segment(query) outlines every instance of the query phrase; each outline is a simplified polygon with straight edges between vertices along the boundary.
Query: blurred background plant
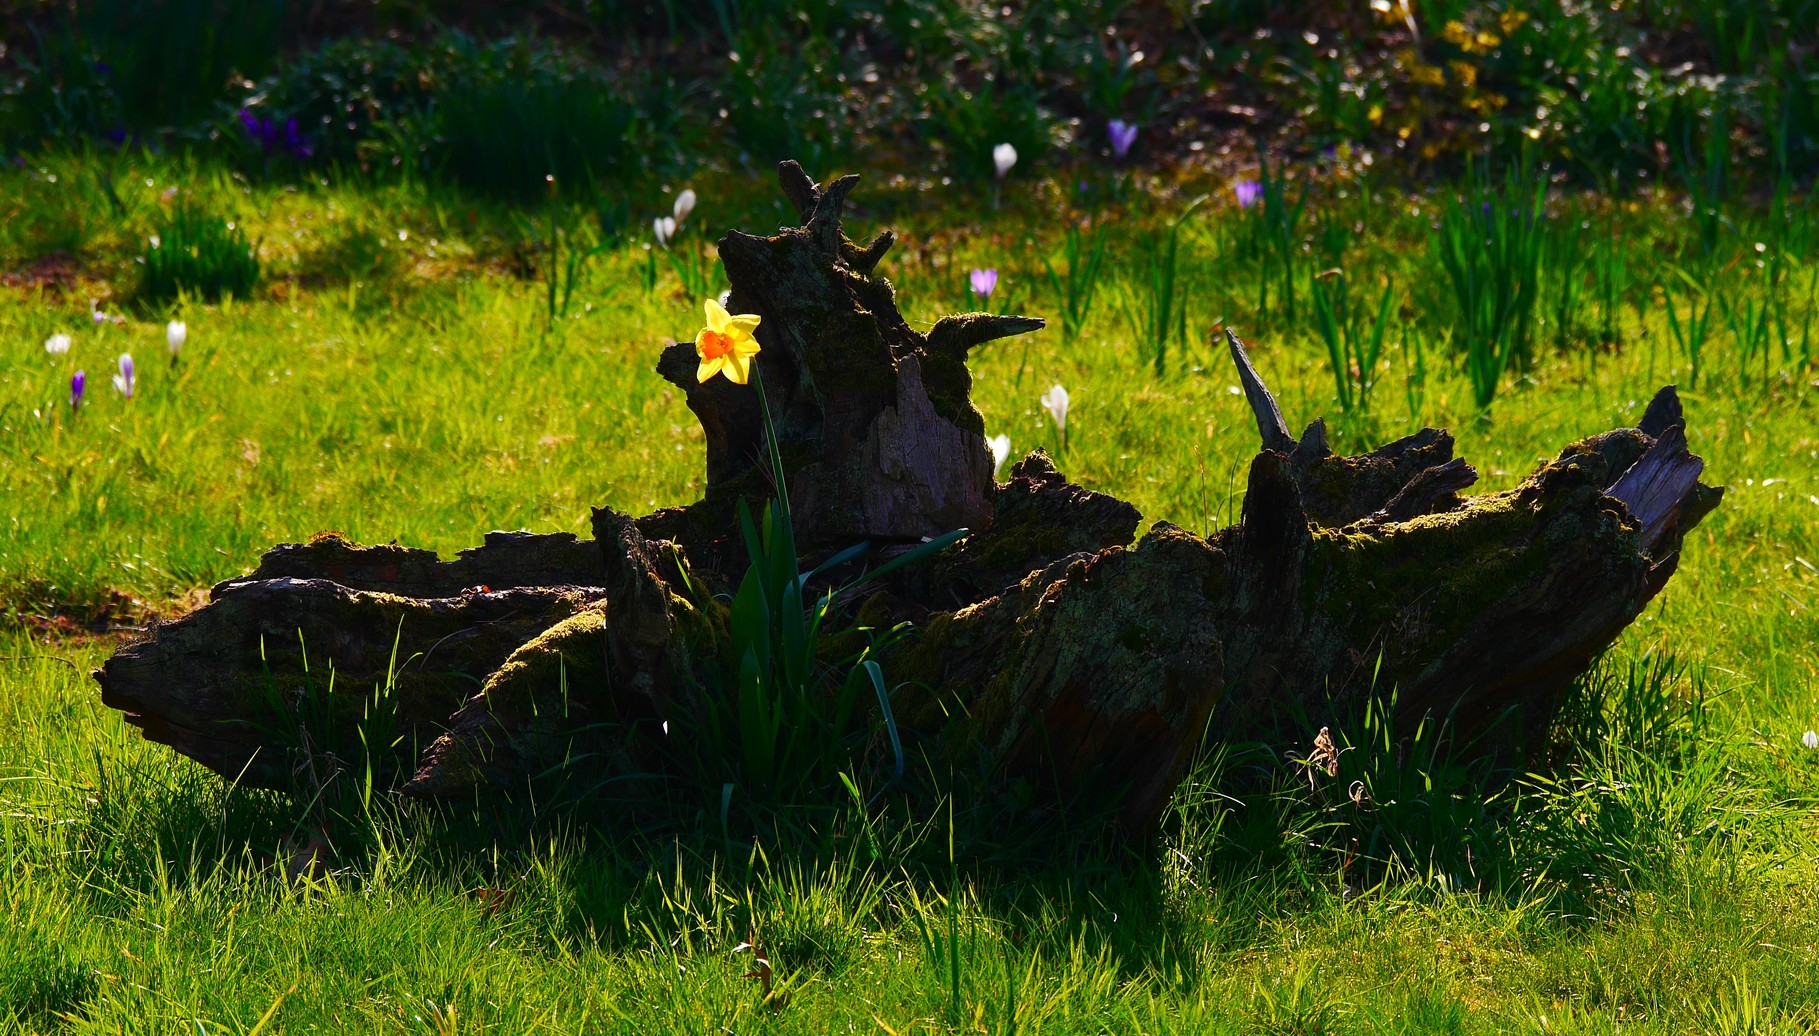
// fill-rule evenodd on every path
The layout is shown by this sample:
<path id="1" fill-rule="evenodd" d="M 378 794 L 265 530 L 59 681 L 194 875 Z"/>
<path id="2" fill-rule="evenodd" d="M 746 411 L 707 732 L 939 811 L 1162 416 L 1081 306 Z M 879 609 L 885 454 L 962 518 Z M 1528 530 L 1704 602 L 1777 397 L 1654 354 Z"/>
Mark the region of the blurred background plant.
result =
<path id="1" fill-rule="evenodd" d="M 1702 212 L 1730 193 L 1810 180 L 1819 162 L 1819 70 L 1810 46 L 1819 0 L 1682 0 L 1650 5 L 1585 6 L 1538 0 L 1475 4 L 1160 2 L 1093 0 L 999 6 L 975 0 L 801 0 L 791 3 L 568 0 L 527 10 L 453 0 L 295 5 L 268 0 L 67 0 L 17 4 L 0 97 L 0 146 L 14 154 L 85 138 L 98 144 L 246 150 L 233 122 L 243 109 L 309 142 L 303 165 L 397 175 L 438 175 L 487 195 L 532 199 L 543 174 L 613 190 L 676 169 L 767 168 L 784 155 L 805 161 L 812 172 L 845 165 L 861 154 L 921 159 L 923 173 L 983 181 L 993 145 L 1010 142 L 1023 158 L 1018 173 L 1096 159 L 1107 119 L 1144 124 L 1142 161 L 1168 164 L 1250 136 L 1312 149 L 1347 146 L 1414 169 L 1449 174 L 1487 156 L 1501 166 L 1519 158 L 1622 192 L 1657 181 L 1691 189 Z"/>
<path id="2" fill-rule="evenodd" d="M 186 203 L 179 206 L 146 242 L 137 290 L 138 301 L 150 305 L 169 303 L 187 295 L 210 301 L 229 296 L 245 299 L 259 281 L 261 267 L 255 249 L 249 244 L 244 229 L 233 222 Z"/>

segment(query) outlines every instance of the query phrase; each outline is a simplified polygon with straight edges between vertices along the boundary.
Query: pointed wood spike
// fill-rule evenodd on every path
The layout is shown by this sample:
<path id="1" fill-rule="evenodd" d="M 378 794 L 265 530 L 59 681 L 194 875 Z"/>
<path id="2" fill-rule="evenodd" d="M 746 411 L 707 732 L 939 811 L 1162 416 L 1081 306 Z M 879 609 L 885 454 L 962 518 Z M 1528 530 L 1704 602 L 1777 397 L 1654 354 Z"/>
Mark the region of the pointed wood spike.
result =
<path id="1" fill-rule="evenodd" d="M 1287 454 L 1297 445 L 1290 434 L 1276 401 L 1253 366 L 1243 343 L 1233 332 L 1227 329 L 1226 334 L 1231 354 L 1236 365 L 1244 393 L 1257 421 L 1263 449 Z"/>
<path id="2" fill-rule="evenodd" d="M 1659 390 L 1646 409 L 1636 428 L 1653 438 L 1659 439 L 1671 426 L 1684 429 L 1685 423 L 1682 407 L 1678 398 L 1676 386 L 1668 385 Z"/>
<path id="3" fill-rule="evenodd" d="M 1644 550 L 1653 553 L 1667 534 L 1677 527 L 1682 510 L 1693 500 L 1703 466 L 1702 459 L 1689 453 L 1681 426 L 1673 425 L 1666 428 L 1646 454 L 1606 491 L 1608 495 L 1624 502 L 1640 528 L 1640 539 Z"/>
<path id="4" fill-rule="evenodd" d="M 1294 457 L 1298 463 L 1308 464 L 1330 455 L 1332 451 L 1328 444 L 1325 425 L 1323 418 L 1317 418 L 1306 427 L 1294 450 Z"/>
<path id="5" fill-rule="evenodd" d="M 808 221 L 815 211 L 820 195 L 818 188 L 799 163 L 793 160 L 785 160 L 779 164 L 778 175 L 782 191 L 798 211 L 800 220 Z"/>
<path id="6" fill-rule="evenodd" d="M 894 234 L 889 230 L 884 230 L 867 246 L 861 250 L 855 250 L 850 264 L 855 271 L 864 275 L 870 275 L 894 243 Z"/>
<path id="7" fill-rule="evenodd" d="M 819 244 L 830 252 L 838 250 L 842 239 L 841 222 L 845 199 L 860 179 L 859 174 L 848 174 L 835 180 L 820 190 L 812 215 L 808 219 L 807 228 Z"/>
<path id="8" fill-rule="evenodd" d="M 1046 326 L 1045 319 L 1035 317 L 975 313 L 942 317 L 927 335 L 927 348 L 930 353 L 964 359 L 969 349 L 986 342 L 1038 330 Z"/>

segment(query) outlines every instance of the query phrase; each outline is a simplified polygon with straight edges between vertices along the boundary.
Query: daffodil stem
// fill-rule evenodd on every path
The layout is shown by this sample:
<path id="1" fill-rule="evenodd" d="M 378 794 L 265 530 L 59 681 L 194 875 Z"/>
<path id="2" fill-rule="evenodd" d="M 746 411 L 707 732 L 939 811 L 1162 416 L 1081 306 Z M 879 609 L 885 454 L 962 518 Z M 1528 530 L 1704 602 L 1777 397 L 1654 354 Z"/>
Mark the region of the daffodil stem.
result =
<path id="1" fill-rule="evenodd" d="M 768 455 L 780 518 L 787 524 L 790 520 L 790 514 L 786 479 L 779 442 L 762 375 L 757 369 L 758 360 L 754 359 L 752 383 L 756 388 L 761 407 Z"/>

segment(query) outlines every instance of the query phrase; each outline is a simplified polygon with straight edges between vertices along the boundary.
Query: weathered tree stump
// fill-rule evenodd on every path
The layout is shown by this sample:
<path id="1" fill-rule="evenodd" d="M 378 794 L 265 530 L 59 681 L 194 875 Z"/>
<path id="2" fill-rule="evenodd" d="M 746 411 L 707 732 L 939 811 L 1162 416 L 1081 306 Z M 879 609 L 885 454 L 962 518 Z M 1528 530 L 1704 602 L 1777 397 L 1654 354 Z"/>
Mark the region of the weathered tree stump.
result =
<path id="1" fill-rule="evenodd" d="M 1241 522 L 1205 539 L 1161 522 L 1133 543 L 1140 515 L 1129 503 L 1070 484 L 1038 450 L 997 486 L 964 360 L 973 345 L 1042 327 L 1041 320 L 976 314 L 945 318 L 922 336 L 898 315 L 890 285 L 873 272 L 892 242 L 888 232 L 863 248 L 844 237 L 839 217 L 856 176 L 819 186 L 788 162 L 781 183 L 805 224 L 764 239 L 734 232 L 719 242 L 735 311 L 761 314 L 758 374 L 772 403 L 805 564 L 864 540 L 887 554 L 960 527 L 970 535 L 923 565 L 903 570 L 858 607 L 873 625 L 913 619 L 920 631 L 885 657 L 900 724 L 960 768 L 1033 786 L 1032 802 L 1079 796 L 1116 805 L 1131 832 L 1149 829 L 1203 738 L 1254 738 L 1288 714 L 1341 720 L 1394 687 L 1399 721 L 1445 715 L 1464 741 L 1515 759 L 1536 749 L 1564 690 L 1667 583 L 1686 532 L 1717 504 L 1722 491 L 1702 486 L 1673 388 L 1662 389 L 1640 424 L 1574 443 L 1511 491 L 1460 498 L 1476 477 L 1445 432 L 1430 429 L 1353 458 L 1333 454 L 1317 421 L 1296 441 L 1237 338 L 1228 338 L 1263 445 L 1251 466 Z M 706 435 L 707 490 L 697 503 L 636 518 L 598 510 L 592 539 L 501 533 L 449 563 L 399 546 L 356 547 L 334 538 L 274 548 L 251 576 L 216 586 L 209 605 L 121 649 L 98 673 L 104 698 L 146 733 L 228 777 L 275 788 L 294 783 L 299 716 L 330 725 L 311 745 L 372 745 L 374 686 L 382 687 L 390 753 L 374 779 L 411 795 L 446 796 L 562 768 L 602 781 L 664 765 L 659 730 L 702 709 L 726 638 L 726 595 L 745 570 L 735 504 L 770 497 L 761 407 L 753 387 L 695 380 L 694 348 L 678 342 L 660 356 L 657 371 L 683 390 Z"/>

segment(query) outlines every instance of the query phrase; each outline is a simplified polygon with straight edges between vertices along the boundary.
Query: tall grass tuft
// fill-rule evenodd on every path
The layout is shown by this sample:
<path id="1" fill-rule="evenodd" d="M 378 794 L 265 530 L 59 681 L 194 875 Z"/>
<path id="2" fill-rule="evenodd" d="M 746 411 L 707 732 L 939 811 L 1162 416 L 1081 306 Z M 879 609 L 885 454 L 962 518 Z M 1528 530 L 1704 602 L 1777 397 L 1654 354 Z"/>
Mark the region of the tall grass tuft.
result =
<path id="1" fill-rule="evenodd" d="M 1713 293 L 1706 287 L 1676 268 L 1689 287 L 1686 313 L 1683 319 L 1675 305 L 1672 292 L 1663 289 L 1663 301 L 1671 335 L 1689 366 L 1688 387 L 1697 389 L 1703 371 L 1702 360 L 1706 343 L 1710 335 L 1715 304 Z"/>
<path id="2" fill-rule="evenodd" d="M 1393 285 L 1386 284 L 1373 317 L 1353 299 L 1350 284 L 1343 271 L 1333 269 L 1313 279 L 1312 296 L 1317 330 L 1326 347 L 1329 364 L 1334 377 L 1338 401 L 1343 411 L 1368 410 L 1393 300 Z"/>
<path id="3" fill-rule="evenodd" d="M 1310 769 L 1342 837 L 1334 842 L 1357 860 L 1418 875 L 1455 889 L 1476 887 L 1497 877 L 1490 869 L 1500 855 L 1496 850 L 1500 817 L 1493 800 L 1508 775 L 1483 744 L 1458 744 L 1445 717 L 1425 716 L 1411 729 L 1398 729 L 1394 719 L 1397 695 L 1392 691 L 1387 700 L 1373 696 L 1359 720 L 1355 736 L 1342 731 L 1336 739 L 1336 766 L 1327 782 Z"/>
<path id="4" fill-rule="evenodd" d="M 1298 227 L 1307 201 L 1305 191 L 1291 202 L 1288 196 L 1284 162 L 1272 171 L 1266 155 L 1260 157 L 1257 201 L 1248 206 L 1249 252 L 1264 261 L 1265 271 L 1259 281 L 1257 310 L 1260 315 L 1269 311 L 1270 290 L 1275 288 L 1280 314 L 1292 324 L 1296 318 L 1295 268 L 1299 245 Z"/>
<path id="5" fill-rule="evenodd" d="M 184 294 L 212 301 L 227 296 L 246 298 L 258 283 L 262 266 L 243 229 L 236 222 L 213 216 L 194 206 L 180 205 L 150 239 L 142 257 L 137 296 L 142 303 L 156 305 L 175 300 Z"/>
<path id="6" fill-rule="evenodd" d="M 1531 888 L 1548 891 L 1566 909 L 1594 914 L 1620 908 L 1644 890 L 1681 887 L 1707 867 L 1719 880 L 1735 881 L 1745 868 L 1774 866 L 1773 861 L 1754 856 L 1746 832 L 1785 815 L 1786 806 L 1766 802 L 1736 779 L 1742 760 L 1735 745 L 1713 731 L 1709 693 L 1701 672 L 1668 654 L 1652 654 L 1619 668 L 1608 663 L 1583 678 L 1564 704 L 1559 732 L 1570 752 L 1545 774 L 1530 774 L 1521 781 L 1508 839 L 1524 870 L 1518 875 Z"/>
<path id="7" fill-rule="evenodd" d="M 1552 326 L 1553 341 L 1556 349 L 1563 352 L 1588 336 L 1580 322 L 1585 308 L 1584 296 L 1588 255 L 1584 239 L 1590 223 L 1580 218 L 1575 208 L 1570 207 L 1560 219 L 1550 221 L 1543 239 L 1543 260 L 1541 264 L 1548 285 L 1546 293 L 1546 319 Z"/>
<path id="8" fill-rule="evenodd" d="M 1693 221 L 1703 255 L 1710 257 L 1717 253 L 1721 231 L 1726 221 L 1724 206 L 1730 191 L 1730 120 L 1725 101 L 1721 95 L 1715 99 L 1711 110 L 1705 121 L 1705 133 L 1696 147 L 1692 142 L 1693 120 L 1683 122 L 1679 171 L 1692 208 Z"/>
<path id="9" fill-rule="evenodd" d="M 1517 170 L 1498 189 L 1482 174 L 1444 210 L 1439 228 L 1432 238 L 1431 253 L 1445 272 L 1452 296 L 1451 318 L 1454 344 L 1461 350 L 1477 406 L 1483 411 L 1492 404 L 1507 369 L 1531 363 L 1534 317 L 1540 295 L 1540 265 L 1545 231 L 1540 219 L 1545 182 Z"/>
<path id="10" fill-rule="evenodd" d="M 1096 227 L 1089 240 L 1078 224 L 1070 220 L 1060 257 L 1060 268 L 1045 254 L 1043 260 L 1048 282 L 1060 305 L 1063 340 L 1068 343 L 1074 341 L 1090 315 L 1097 293 L 1106 251 L 1106 235 L 1102 224 Z"/>
<path id="11" fill-rule="evenodd" d="M 1189 203 L 1179 216 L 1144 244 L 1138 264 L 1139 278 L 1134 286 L 1127 285 L 1124 308 L 1127 320 L 1138 340 L 1140 353 L 1148 354 L 1157 378 L 1166 373 L 1170 341 L 1186 342 L 1186 306 L 1177 284 L 1180 236 L 1182 228 L 1194 212 L 1208 200 L 1203 194 Z"/>

